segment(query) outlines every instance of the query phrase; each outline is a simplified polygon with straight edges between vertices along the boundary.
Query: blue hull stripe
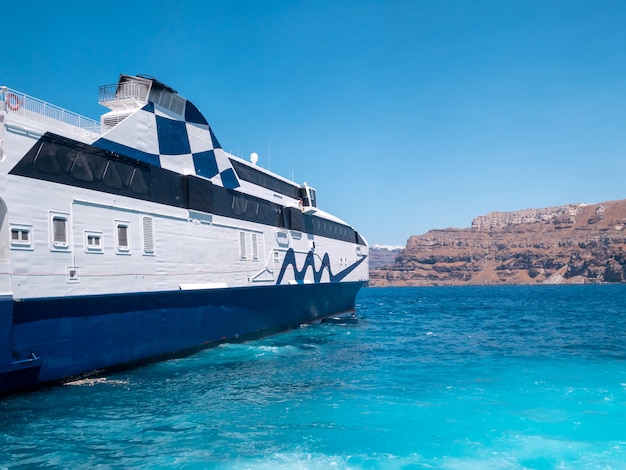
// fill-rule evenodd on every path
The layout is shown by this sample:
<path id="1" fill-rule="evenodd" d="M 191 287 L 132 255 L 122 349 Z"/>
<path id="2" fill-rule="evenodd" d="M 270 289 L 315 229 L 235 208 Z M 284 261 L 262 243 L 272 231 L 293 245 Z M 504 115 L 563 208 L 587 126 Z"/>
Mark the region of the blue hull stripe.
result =
<path id="1" fill-rule="evenodd" d="M 10 341 L 11 347 L 0 348 L 0 393 L 78 375 L 87 372 L 120 366 L 126 366 L 190 352 L 226 341 L 239 341 L 257 338 L 297 327 L 301 324 L 332 315 L 354 311 L 356 294 L 364 282 L 307 284 L 194 291 L 178 291 L 65 298 L 27 299 L 4 304 L 4 321 L 0 322 L 0 338 L 6 346 Z M 11 304 L 13 313 L 6 309 Z"/>
<path id="2" fill-rule="evenodd" d="M 18 324 L 59 318 L 86 317 L 148 310 L 189 309 L 207 307 L 253 308 L 261 313 L 298 305 L 298 296 L 288 284 L 281 286 L 262 286 L 222 289 L 165 291 L 65 297 L 25 299 L 14 303 L 13 323 Z M 309 290 L 340 292 L 346 290 L 346 286 L 355 285 L 362 286 L 362 281 L 357 283 L 307 284 Z"/>

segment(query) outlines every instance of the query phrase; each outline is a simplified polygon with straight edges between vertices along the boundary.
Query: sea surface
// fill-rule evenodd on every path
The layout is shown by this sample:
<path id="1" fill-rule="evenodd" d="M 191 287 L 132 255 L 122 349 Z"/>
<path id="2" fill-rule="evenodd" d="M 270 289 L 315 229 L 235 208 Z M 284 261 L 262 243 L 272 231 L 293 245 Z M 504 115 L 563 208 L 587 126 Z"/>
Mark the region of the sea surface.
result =
<path id="1" fill-rule="evenodd" d="M 362 290 L 357 300 L 358 323 L 312 325 L 254 342 L 224 345 L 186 357 L 0 399 L 0 468 L 201 469 L 422 469 L 626 469 L 626 285 L 591 286 L 372 288 Z"/>

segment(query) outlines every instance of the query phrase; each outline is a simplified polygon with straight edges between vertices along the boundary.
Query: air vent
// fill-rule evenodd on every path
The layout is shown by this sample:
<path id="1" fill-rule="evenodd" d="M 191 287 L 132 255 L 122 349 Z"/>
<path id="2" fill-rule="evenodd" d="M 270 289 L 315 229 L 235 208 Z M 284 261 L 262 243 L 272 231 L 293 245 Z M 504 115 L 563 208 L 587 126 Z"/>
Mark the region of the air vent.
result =
<path id="1" fill-rule="evenodd" d="M 105 132 L 111 129 L 117 125 L 125 119 L 131 114 L 130 113 L 126 114 L 109 115 L 109 114 L 102 116 L 102 124 L 101 122 L 102 131 Z"/>
<path id="2" fill-rule="evenodd" d="M 150 255 L 154 254 L 154 240 L 153 221 L 153 217 L 143 217 L 142 223 L 143 227 L 143 254 Z"/>

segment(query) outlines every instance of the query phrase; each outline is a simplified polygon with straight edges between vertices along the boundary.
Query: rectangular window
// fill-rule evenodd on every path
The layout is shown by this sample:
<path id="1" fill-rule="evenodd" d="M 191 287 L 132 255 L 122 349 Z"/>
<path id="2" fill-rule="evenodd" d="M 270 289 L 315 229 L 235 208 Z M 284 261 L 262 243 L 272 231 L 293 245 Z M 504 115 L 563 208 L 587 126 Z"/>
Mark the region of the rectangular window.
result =
<path id="1" fill-rule="evenodd" d="M 125 254 L 130 252 L 129 237 L 129 224 L 125 222 L 116 222 L 116 248 L 118 253 L 123 253 Z"/>
<path id="2" fill-rule="evenodd" d="M 67 220 L 61 217 L 55 216 L 53 219 L 53 241 L 55 246 L 67 246 Z"/>
<path id="3" fill-rule="evenodd" d="M 246 237 L 246 236 L 245 232 L 241 232 L 239 233 L 240 243 L 240 258 L 243 260 L 247 259 Z"/>
<path id="4" fill-rule="evenodd" d="M 103 251 L 102 233 L 96 232 L 85 232 L 85 251 L 91 253 L 102 253 Z"/>
<path id="5" fill-rule="evenodd" d="M 252 233 L 252 257 L 254 260 L 258 260 L 258 237 L 256 233 Z"/>
<path id="6" fill-rule="evenodd" d="M 53 251 L 68 251 L 70 246 L 69 218 L 69 214 L 63 213 L 57 213 L 51 212 L 49 221 L 50 239 L 50 249 Z"/>
<path id="7" fill-rule="evenodd" d="M 12 249 L 30 250 L 33 248 L 32 237 L 32 227 L 28 226 L 11 226 L 11 245 Z"/>
<path id="8" fill-rule="evenodd" d="M 12 236 L 12 241 L 16 244 L 30 244 L 30 234 L 29 230 L 21 228 L 15 228 L 11 230 Z"/>
<path id="9" fill-rule="evenodd" d="M 307 186 L 308 193 L 309 205 L 313 207 L 317 207 L 316 194 L 316 190 L 312 188 L 308 187 Z"/>
<path id="10" fill-rule="evenodd" d="M 96 235 L 88 235 L 87 238 L 87 245 L 90 247 L 100 248 L 101 246 L 101 240 L 100 236 Z"/>

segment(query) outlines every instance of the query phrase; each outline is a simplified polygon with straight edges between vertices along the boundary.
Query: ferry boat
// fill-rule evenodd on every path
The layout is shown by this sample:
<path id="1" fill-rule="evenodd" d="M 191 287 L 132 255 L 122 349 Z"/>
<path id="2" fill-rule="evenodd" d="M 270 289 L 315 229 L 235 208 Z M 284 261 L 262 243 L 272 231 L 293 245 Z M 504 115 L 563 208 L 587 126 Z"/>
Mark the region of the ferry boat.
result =
<path id="1" fill-rule="evenodd" d="M 0 87 L 0 394 L 117 367 L 124 367 L 190 353 L 223 342 L 253 339 L 355 311 L 355 296 L 368 279 L 368 243 L 353 227 L 318 207 L 315 188 L 279 176 L 257 165 L 255 153 L 247 161 L 224 151 L 200 109 L 170 87 L 149 76 L 121 75 L 117 84 L 99 87 L 99 103 L 109 109 L 97 122 L 7 87 Z"/>

